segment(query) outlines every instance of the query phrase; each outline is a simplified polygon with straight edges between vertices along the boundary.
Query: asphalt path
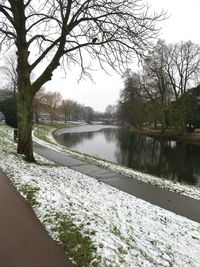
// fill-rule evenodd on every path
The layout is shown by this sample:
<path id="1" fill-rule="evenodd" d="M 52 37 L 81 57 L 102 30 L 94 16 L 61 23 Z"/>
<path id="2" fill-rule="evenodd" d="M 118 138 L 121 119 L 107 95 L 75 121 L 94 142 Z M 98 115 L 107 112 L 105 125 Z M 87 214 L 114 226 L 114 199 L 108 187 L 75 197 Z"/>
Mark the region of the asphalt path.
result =
<path id="1" fill-rule="evenodd" d="M 46 147 L 34 142 L 34 151 L 39 154 L 57 163 L 95 178 L 99 181 L 119 189 L 125 192 L 134 196 L 142 199 L 160 207 L 168 210 L 180 215 L 188 218 L 192 220 L 200 223 L 200 201 L 189 197 L 184 196 L 180 194 L 169 191 L 158 187 L 129 177 L 121 174 L 116 173 L 107 169 L 100 167 L 98 167 L 78 159 L 68 156 L 61 152 L 58 152 L 52 149 Z"/>
<path id="2" fill-rule="evenodd" d="M 44 227 L 36 217 L 31 207 L 24 200 L 16 189 L 11 183 L 8 177 L 0 170 L 0 267 L 76 267 L 69 259 L 62 248 L 50 237 Z"/>

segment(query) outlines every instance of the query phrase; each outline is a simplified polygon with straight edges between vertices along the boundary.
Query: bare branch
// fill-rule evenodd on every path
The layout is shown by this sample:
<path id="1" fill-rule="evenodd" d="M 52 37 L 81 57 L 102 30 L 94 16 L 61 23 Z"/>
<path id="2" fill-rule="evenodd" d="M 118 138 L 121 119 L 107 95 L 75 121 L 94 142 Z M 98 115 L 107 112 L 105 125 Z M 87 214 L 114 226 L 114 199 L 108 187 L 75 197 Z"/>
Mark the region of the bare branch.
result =
<path id="1" fill-rule="evenodd" d="M 6 9 L 10 11 L 11 9 L 2 5 L 0 5 L 0 13 L 2 13 L 14 27 L 15 24 L 14 21 L 10 14 L 6 11 Z"/>

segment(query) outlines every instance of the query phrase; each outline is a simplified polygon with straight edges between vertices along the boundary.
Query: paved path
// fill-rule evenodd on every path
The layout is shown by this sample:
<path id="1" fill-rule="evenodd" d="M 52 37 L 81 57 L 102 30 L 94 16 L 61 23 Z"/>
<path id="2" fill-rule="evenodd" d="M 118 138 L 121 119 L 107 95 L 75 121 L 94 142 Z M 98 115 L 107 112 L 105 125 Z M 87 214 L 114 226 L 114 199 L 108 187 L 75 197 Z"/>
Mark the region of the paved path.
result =
<path id="1" fill-rule="evenodd" d="M 200 223 L 200 201 L 175 193 L 166 190 L 134 179 L 114 172 L 106 169 L 89 164 L 85 162 L 68 156 L 63 153 L 44 147 L 34 142 L 34 151 L 39 154 L 55 162 L 63 165 L 80 172 L 86 174 L 99 180 L 100 181 L 117 188 L 125 192 L 147 201 L 151 203 L 178 214 Z"/>
<path id="2" fill-rule="evenodd" d="M 4 174 L 0 169 L 0 267 L 75 267 L 67 257 L 63 249 L 59 246 L 48 235 L 46 231 L 35 215 L 31 208 L 24 200 L 17 191 L 8 178 Z"/>

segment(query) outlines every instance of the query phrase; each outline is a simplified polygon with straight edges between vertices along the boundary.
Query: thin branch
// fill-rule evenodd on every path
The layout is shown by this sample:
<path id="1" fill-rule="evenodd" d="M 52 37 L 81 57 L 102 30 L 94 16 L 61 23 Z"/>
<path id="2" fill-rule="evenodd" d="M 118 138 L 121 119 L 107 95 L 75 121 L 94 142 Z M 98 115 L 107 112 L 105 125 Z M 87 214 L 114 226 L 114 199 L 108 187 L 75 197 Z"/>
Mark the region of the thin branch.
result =
<path id="1" fill-rule="evenodd" d="M 4 6 L 0 5 L 0 12 L 4 14 L 4 15 L 9 21 L 14 27 L 15 25 L 14 20 L 13 19 L 5 9 Z"/>

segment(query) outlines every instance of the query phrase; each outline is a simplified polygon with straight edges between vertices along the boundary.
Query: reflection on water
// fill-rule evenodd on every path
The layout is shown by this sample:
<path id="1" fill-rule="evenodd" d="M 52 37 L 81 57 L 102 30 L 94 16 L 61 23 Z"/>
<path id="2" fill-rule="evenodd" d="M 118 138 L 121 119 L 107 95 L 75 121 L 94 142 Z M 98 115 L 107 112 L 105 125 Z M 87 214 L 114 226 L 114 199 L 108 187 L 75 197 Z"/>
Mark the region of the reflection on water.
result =
<path id="1" fill-rule="evenodd" d="M 94 132 L 68 133 L 56 137 L 58 142 L 66 146 L 88 154 L 97 156 L 114 162 L 119 163 L 140 171 L 159 176 L 172 180 L 192 184 L 200 185 L 200 147 L 195 145 L 185 144 L 179 142 L 163 140 L 148 137 L 140 136 L 130 132 L 128 129 L 118 128 L 109 128 Z"/>

